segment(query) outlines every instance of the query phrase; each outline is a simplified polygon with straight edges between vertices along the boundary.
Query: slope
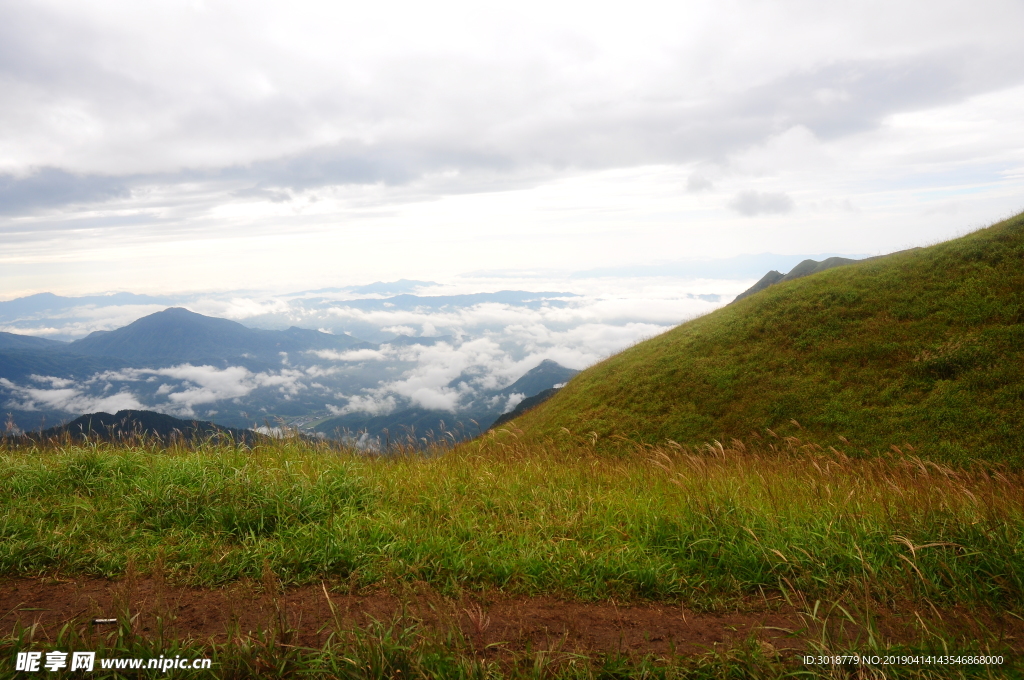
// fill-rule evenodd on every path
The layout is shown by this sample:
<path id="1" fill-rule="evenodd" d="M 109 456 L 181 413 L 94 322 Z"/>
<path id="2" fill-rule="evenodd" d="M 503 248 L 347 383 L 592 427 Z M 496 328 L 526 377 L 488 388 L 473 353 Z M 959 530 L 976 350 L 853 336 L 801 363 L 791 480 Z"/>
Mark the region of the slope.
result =
<path id="1" fill-rule="evenodd" d="M 950 242 L 850 264 L 775 285 L 627 350 L 581 373 L 553 398 L 515 422 L 530 437 L 558 437 L 564 428 L 581 435 L 593 432 L 602 439 L 617 435 L 644 442 L 675 441 L 695 444 L 773 430 L 848 450 L 882 451 L 909 441 L 923 455 L 954 461 L 975 457 L 1024 464 L 1024 214 Z"/>

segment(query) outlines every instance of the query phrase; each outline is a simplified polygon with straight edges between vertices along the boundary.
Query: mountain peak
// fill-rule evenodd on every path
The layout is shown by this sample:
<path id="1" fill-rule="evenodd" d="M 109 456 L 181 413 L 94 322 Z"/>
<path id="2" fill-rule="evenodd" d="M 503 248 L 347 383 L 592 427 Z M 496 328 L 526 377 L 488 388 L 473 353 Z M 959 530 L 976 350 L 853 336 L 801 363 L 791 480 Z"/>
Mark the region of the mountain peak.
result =
<path id="1" fill-rule="evenodd" d="M 805 259 L 784 275 L 775 270 L 769 272 L 750 288 L 738 295 L 732 302 L 735 302 L 778 283 L 790 281 L 822 271 L 836 267 L 847 265 L 859 261 L 853 259 L 841 257 L 830 257 L 820 262 L 812 259 Z"/>
<path id="2" fill-rule="evenodd" d="M 344 350 L 363 343 L 347 335 L 336 336 L 313 330 L 293 327 L 286 331 L 253 329 L 231 320 L 203 315 L 181 307 L 171 307 L 141 318 L 124 327 L 111 331 L 98 331 L 69 345 L 67 350 L 80 354 L 115 357 L 120 359 L 150 362 L 210 362 L 228 359 L 259 357 L 263 360 L 278 361 L 280 353 L 327 349 Z"/>

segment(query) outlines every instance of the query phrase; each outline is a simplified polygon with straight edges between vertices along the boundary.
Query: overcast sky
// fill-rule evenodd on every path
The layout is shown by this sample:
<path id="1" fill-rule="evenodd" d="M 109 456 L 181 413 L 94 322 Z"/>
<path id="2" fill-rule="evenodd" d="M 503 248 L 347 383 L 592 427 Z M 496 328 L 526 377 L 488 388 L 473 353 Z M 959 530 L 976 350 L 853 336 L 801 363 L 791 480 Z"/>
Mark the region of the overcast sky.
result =
<path id="1" fill-rule="evenodd" d="M 527 275 L 767 252 L 875 254 L 943 240 L 1024 210 L 1024 2 L 827 2 L 428 2 L 24 2 L 0 0 L 0 300 L 33 293 L 164 292 L 249 288 L 285 290 L 404 278 L 450 281 L 465 273 Z"/>

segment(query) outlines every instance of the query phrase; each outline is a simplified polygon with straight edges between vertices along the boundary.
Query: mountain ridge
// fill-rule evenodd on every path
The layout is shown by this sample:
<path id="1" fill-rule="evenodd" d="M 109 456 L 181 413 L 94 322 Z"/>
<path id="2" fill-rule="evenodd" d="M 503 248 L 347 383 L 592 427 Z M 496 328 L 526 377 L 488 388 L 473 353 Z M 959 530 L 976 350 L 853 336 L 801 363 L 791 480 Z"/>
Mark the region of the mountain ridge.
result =
<path id="1" fill-rule="evenodd" d="M 68 343 L 63 342 L 41 337 L 4 332 L 0 332 L 0 350 L 11 349 L 26 349 L 57 350 L 66 348 Z"/>
<path id="2" fill-rule="evenodd" d="M 732 302 L 738 301 L 778 283 L 782 283 L 800 278 L 836 267 L 848 265 L 862 260 L 834 256 L 821 261 L 806 259 L 799 263 L 785 275 L 775 270 L 770 271 L 750 288 L 738 295 Z"/>
<path id="3" fill-rule="evenodd" d="M 219 425 L 208 421 L 179 419 L 162 413 L 146 410 L 125 409 L 112 414 L 104 412 L 85 414 L 65 424 L 53 427 L 31 435 L 33 439 L 61 438 L 66 436 L 113 440 L 135 437 L 154 438 L 167 442 L 179 437 L 187 442 L 214 437 L 227 437 L 238 443 L 253 443 L 261 436 L 253 432 Z"/>

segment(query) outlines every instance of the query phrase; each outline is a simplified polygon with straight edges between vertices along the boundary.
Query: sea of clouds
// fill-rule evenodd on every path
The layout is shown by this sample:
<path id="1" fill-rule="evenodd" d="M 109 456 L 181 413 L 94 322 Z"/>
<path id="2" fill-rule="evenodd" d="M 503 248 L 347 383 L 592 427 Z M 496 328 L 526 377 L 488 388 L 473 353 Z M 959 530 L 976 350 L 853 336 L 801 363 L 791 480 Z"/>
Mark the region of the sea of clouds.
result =
<path id="1" fill-rule="evenodd" d="M 379 416 L 408 406 L 457 413 L 485 394 L 504 388 L 546 359 L 579 371 L 629 346 L 722 306 L 752 282 L 748 280 L 697 279 L 685 281 L 664 277 L 619 280 L 606 277 L 592 280 L 498 280 L 416 284 L 406 294 L 353 292 L 349 289 L 280 294 L 234 292 L 163 299 L 154 304 L 74 304 L 58 311 L 38 311 L 0 320 L 0 330 L 67 340 L 99 330 L 112 330 L 175 304 L 205 315 L 231 319 L 253 328 L 279 329 L 296 326 L 352 336 L 373 344 L 369 347 L 281 354 L 279 367 L 180 365 L 99 372 L 86 377 L 33 375 L 26 382 L 0 378 L 8 410 L 80 413 L 144 407 L 183 417 L 215 417 L 225 404 L 240 405 L 290 402 L 338 416 L 356 412 Z M 547 291 L 504 302 L 499 290 L 524 290 L 526 284 Z M 415 337 L 428 344 L 391 343 L 396 336 Z M 500 407 L 513 408 L 517 395 L 511 395 Z"/>

